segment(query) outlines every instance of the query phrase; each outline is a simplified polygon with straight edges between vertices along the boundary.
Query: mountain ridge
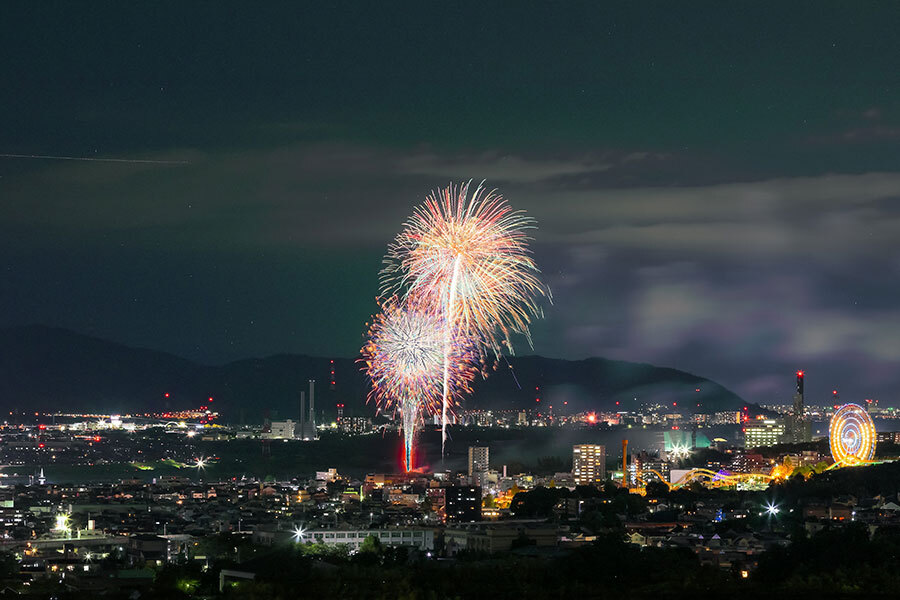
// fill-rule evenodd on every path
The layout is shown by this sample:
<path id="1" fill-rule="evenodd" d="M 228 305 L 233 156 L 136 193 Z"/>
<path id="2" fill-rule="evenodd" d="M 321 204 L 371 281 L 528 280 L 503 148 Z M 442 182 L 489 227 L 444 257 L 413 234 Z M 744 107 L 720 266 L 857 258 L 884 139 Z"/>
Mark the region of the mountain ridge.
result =
<path id="1" fill-rule="evenodd" d="M 70 410 L 74 412 L 149 412 L 184 409 L 206 404 L 209 397 L 214 398 L 213 406 L 231 421 L 259 422 L 267 413 L 270 418 L 297 418 L 299 392 L 307 388 L 309 379 L 316 379 L 317 408 L 330 420 L 337 402 L 345 405 L 345 414 L 374 415 L 374 407 L 366 403 L 368 384 L 356 358 L 328 358 L 286 353 L 235 360 L 221 365 L 205 365 L 163 351 L 133 347 L 57 327 L 30 325 L 0 329 L 0 408 L 7 410 Z M 489 378 L 475 381 L 473 394 L 462 402 L 466 408 L 507 409 L 554 406 L 556 413 L 590 410 L 631 410 L 644 403 L 676 403 L 672 411 L 709 412 L 740 409 L 745 403 L 739 396 L 710 379 L 668 367 L 593 357 L 573 361 L 529 355 L 504 358 Z M 330 360 L 334 360 L 336 386 L 330 386 Z"/>

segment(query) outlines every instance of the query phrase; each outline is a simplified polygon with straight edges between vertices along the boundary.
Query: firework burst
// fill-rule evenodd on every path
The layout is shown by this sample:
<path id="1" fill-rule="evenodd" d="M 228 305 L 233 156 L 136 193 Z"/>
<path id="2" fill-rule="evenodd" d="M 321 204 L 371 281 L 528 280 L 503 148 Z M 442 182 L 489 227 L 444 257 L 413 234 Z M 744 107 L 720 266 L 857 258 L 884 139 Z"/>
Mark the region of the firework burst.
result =
<path id="1" fill-rule="evenodd" d="M 434 414 L 442 408 L 446 329 L 439 311 L 425 304 L 410 300 L 402 303 L 393 298 L 382 304 L 382 312 L 375 316 L 369 330 L 367 343 L 361 351 L 372 386 L 369 397 L 382 413 L 400 413 L 404 440 L 404 465 L 407 470 L 413 470 L 415 437 L 425 414 Z M 458 393 L 467 392 L 475 371 L 471 364 L 474 345 L 461 335 L 455 335 L 452 340 L 449 375 Z"/>
<path id="2" fill-rule="evenodd" d="M 523 334 L 531 345 L 529 326 L 533 318 L 543 316 L 535 298 L 549 294 L 539 280 L 539 272 L 528 250 L 528 230 L 536 227 L 534 220 L 520 211 L 514 211 L 495 190 L 488 191 L 480 185 L 469 196 L 469 182 L 457 186 L 451 185 L 432 193 L 414 213 L 388 250 L 381 276 L 382 294 L 403 294 L 408 301 L 437 305 L 443 318 L 442 443 L 446 442 L 447 414 L 453 393 L 451 372 L 454 337 L 460 334 L 479 341 L 482 349 L 490 349 L 498 358 L 503 348 L 512 353 L 511 333 Z"/>

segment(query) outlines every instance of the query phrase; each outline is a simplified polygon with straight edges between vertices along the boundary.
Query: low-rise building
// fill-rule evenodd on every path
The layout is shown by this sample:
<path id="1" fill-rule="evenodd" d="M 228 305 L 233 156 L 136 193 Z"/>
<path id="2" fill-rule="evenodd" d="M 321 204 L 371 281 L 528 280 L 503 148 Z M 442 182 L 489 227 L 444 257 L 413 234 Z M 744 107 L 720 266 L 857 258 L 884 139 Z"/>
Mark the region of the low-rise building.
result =
<path id="1" fill-rule="evenodd" d="M 451 557 L 461 550 L 477 551 L 492 554 L 510 551 L 516 547 L 532 546 L 543 547 L 554 547 L 558 545 L 559 533 L 558 528 L 554 525 L 543 522 L 500 521 L 468 524 L 446 529 L 444 534 L 446 551 Z"/>
<path id="2" fill-rule="evenodd" d="M 321 543 L 327 545 L 347 545 L 352 549 L 358 549 L 368 536 L 375 536 L 383 546 L 411 546 L 423 551 L 430 551 L 434 549 L 434 530 L 422 528 L 392 528 L 390 529 L 358 529 L 354 530 L 330 529 L 303 530 L 300 536 L 300 541 L 308 543 Z"/>

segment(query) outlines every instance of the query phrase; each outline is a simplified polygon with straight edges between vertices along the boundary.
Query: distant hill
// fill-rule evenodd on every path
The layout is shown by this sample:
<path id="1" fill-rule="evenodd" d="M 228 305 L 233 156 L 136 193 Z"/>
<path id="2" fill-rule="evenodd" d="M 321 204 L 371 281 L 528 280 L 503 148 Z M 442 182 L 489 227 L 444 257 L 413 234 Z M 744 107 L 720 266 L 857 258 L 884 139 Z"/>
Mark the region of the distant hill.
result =
<path id="1" fill-rule="evenodd" d="M 162 352 L 134 348 L 65 330 L 38 325 L 0 329 L 0 410 L 68 410 L 82 412 L 142 412 L 197 407 L 213 396 L 213 406 L 231 421 L 259 422 L 267 410 L 272 418 L 297 418 L 299 391 L 307 388 L 309 379 L 317 379 L 316 404 L 331 419 L 337 402 L 345 404 L 345 414 L 374 414 L 372 405 L 366 405 L 367 382 L 355 359 L 334 358 L 336 385 L 330 389 L 330 359 L 300 355 L 281 355 L 238 361 L 219 366 L 203 365 Z M 745 403 L 735 393 L 710 380 L 671 368 L 597 358 L 575 361 L 525 356 L 503 360 L 489 378 L 476 381 L 473 395 L 465 401 L 468 408 L 499 409 L 554 406 L 554 411 L 577 412 L 588 410 L 628 410 L 642 403 L 656 402 L 679 405 L 672 410 L 688 413 L 739 409 Z"/>

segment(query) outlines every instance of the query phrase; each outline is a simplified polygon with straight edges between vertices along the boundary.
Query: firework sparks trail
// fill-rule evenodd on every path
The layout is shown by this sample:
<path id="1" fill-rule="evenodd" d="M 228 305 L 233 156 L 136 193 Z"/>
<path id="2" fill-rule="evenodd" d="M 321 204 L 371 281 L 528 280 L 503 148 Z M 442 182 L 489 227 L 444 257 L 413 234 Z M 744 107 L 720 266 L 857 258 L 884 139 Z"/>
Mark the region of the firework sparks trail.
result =
<path id="1" fill-rule="evenodd" d="M 474 344 L 458 334 L 452 335 L 450 353 L 445 350 L 446 332 L 439 309 L 411 299 L 401 303 L 394 297 L 382 304 L 382 312 L 375 316 L 369 330 L 368 341 L 361 351 L 372 386 L 369 397 L 382 413 L 399 411 L 403 426 L 404 448 L 404 465 L 407 471 L 414 469 L 416 433 L 425 414 L 436 414 L 441 405 L 442 395 L 442 377 L 446 371 L 458 394 L 467 391 L 476 371 L 472 364 Z"/>
<path id="2" fill-rule="evenodd" d="M 479 185 L 470 197 L 469 182 L 456 186 L 452 185 L 432 193 L 415 211 L 388 250 L 381 275 L 382 294 L 404 294 L 405 298 L 439 305 L 445 322 L 443 387 L 442 392 L 442 454 L 447 440 L 447 410 L 453 394 L 450 374 L 453 337 L 456 331 L 478 340 L 483 350 L 490 351 L 499 359 L 503 347 L 512 355 L 511 333 L 523 334 L 531 346 L 529 326 L 533 318 L 543 316 L 535 298 L 550 295 L 539 279 L 539 271 L 530 255 L 527 231 L 536 227 L 534 219 L 511 208 L 500 194 Z"/>

